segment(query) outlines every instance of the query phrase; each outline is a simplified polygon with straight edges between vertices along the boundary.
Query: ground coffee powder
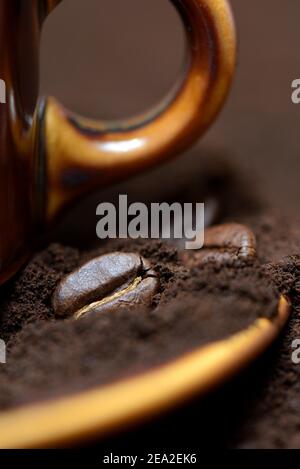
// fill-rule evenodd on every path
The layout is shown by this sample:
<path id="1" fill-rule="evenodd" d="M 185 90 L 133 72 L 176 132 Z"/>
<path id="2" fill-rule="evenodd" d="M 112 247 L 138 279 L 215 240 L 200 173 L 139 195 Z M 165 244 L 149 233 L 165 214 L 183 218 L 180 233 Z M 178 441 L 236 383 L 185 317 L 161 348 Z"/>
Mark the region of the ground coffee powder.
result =
<path id="1" fill-rule="evenodd" d="M 8 343 L 7 364 L 0 368 L 0 404 L 2 408 L 23 402 L 114 380 L 125 374 L 132 374 L 175 357 L 209 341 L 225 337 L 249 325 L 260 315 L 272 316 L 276 310 L 278 296 L 268 277 L 258 265 L 244 265 L 224 267 L 210 263 L 190 271 L 178 263 L 176 249 L 160 242 L 134 242 L 134 250 L 149 259 L 161 278 L 160 292 L 154 297 L 152 311 L 133 308 L 78 321 L 55 319 L 51 301 L 54 288 L 58 280 L 86 258 L 99 255 L 103 250 L 84 253 L 55 244 L 36 256 L 7 290 L 2 300 L 1 335 Z M 118 243 L 117 250 L 132 251 L 133 242 Z"/>
<path id="2" fill-rule="evenodd" d="M 248 224 L 257 237 L 257 259 L 250 262 L 237 261 L 225 266 L 212 260 L 189 270 L 180 262 L 176 246 L 161 241 L 111 241 L 105 245 L 92 250 L 82 250 L 55 244 L 38 253 L 18 276 L 1 290 L 0 311 L 0 335 L 7 343 L 7 364 L 0 367 L 0 408 L 5 409 L 18 405 L 75 391 L 116 380 L 126 375 L 137 373 L 187 352 L 200 345 L 223 338 L 248 326 L 259 316 L 271 317 L 275 313 L 280 292 L 292 297 L 295 312 L 281 339 L 259 363 L 251 379 L 251 368 L 247 373 L 197 405 L 197 412 L 201 412 L 201 421 L 205 431 L 201 437 L 202 445 L 227 446 L 270 446 L 279 447 L 300 445 L 299 436 L 300 422 L 295 411 L 300 402 L 300 368 L 291 362 L 291 340 L 300 336 L 300 324 L 296 312 L 300 302 L 298 275 L 300 271 L 300 223 L 259 205 L 253 200 L 246 204 L 241 190 L 238 204 L 234 204 L 237 189 L 230 180 L 230 191 L 226 191 L 225 207 L 231 207 L 231 211 L 223 210 L 220 221 L 231 221 Z M 148 259 L 160 277 L 160 290 L 154 297 L 151 311 L 136 310 L 89 318 L 79 321 L 56 319 L 52 308 L 52 294 L 58 282 L 68 273 L 95 256 L 116 250 L 137 253 Z M 192 417 L 188 411 L 184 418 Z M 216 418 L 219 423 L 216 431 Z"/>

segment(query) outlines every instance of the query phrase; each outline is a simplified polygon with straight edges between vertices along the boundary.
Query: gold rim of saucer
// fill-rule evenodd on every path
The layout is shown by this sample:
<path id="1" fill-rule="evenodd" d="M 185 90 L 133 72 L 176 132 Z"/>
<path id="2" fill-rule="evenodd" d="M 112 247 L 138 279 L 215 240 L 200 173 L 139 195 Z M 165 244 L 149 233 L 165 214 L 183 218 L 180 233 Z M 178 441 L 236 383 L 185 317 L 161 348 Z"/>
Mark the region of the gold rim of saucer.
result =
<path id="1" fill-rule="evenodd" d="M 65 397 L 29 405 L 0 413 L 0 448 L 33 448 L 54 446 L 87 438 L 91 436 L 101 436 L 125 425 L 133 423 L 171 407 L 195 395 L 202 395 L 228 379 L 261 354 L 273 342 L 288 319 L 291 309 L 291 305 L 288 299 L 281 296 L 276 315 L 273 319 L 259 318 L 248 328 L 225 339 L 199 348 L 165 364 L 133 377 L 111 384 Z"/>

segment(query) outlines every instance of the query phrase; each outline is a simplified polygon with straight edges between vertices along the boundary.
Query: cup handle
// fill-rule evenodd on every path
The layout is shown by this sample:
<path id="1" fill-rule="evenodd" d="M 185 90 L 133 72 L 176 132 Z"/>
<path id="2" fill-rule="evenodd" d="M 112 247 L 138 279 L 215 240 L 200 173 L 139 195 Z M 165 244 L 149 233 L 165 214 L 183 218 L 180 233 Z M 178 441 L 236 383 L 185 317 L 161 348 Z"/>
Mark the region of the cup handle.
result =
<path id="1" fill-rule="evenodd" d="M 46 221 L 51 221 L 63 207 L 81 195 L 99 187 L 104 187 L 122 180 L 169 159 L 185 150 L 198 139 L 211 123 L 221 107 L 228 92 L 234 72 L 236 55 L 236 40 L 234 24 L 230 8 L 226 0 L 170 0 L 181 15 L 185 27 L 189 52 L 186 67 L 186 73 L 170 96 L 161 103 L 159 107 L 137 118 L 116 122 L 95 121 L 80 117 L 68 111 L 52 97 L 46 98 L 42 120 L 42 149 L 44 170 L 39 172 L 46 178 L 41 185 L 45 187 Z M 47 0 L 50 11 L 60 0 Z"/>

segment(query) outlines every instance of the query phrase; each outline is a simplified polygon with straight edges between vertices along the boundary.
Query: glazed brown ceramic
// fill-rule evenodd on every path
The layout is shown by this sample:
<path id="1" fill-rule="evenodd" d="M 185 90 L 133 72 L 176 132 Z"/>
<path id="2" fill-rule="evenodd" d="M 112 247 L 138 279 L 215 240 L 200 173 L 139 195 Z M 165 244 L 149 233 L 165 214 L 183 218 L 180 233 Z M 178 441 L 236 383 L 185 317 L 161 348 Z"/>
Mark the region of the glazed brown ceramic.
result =
<path id="1" fill-rule="evenodd" d="M 38 100 L 38 70 L 39 38 L 43 20 L 61 0 L 0 0 L 0 79 L 5 80 L 7 89 L 6 104 L 0 104 L 0 185 L 1 189 L 0 206 L 0 283 L 5 282 L 17 271 L 30 254 L 35 235 L 47 226 L 65 206 L 83 194 L 98 186 L 103 187 L 128 177 L 140 171 L 160 163 L 174 156 L 192 144 L 210 124 L 224 101 L 232 79 L 235 61 L 235 35 L 231 13 L 226 0 L 171 0 L 183 19 L 186 30 L 189 51 L 185 75 L 171 95 L 156 109 L 143 116 L 123 122 L 95 122 L 73 115 L 52 98 Z"/>

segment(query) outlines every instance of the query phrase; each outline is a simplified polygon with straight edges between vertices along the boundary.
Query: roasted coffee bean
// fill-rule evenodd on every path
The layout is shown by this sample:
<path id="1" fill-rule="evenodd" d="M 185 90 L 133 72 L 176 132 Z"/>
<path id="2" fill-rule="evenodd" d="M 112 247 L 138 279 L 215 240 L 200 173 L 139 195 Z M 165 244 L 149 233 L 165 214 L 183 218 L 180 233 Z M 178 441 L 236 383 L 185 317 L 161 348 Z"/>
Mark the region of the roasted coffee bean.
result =
<path id="1" fill-rule="evenodd" d="M 212 226 L 205 231 L 205 248 L 229 248 L 236 249 L 238 257 L 251 257 L 256 255 L 256 241 L 254 233 L 245 225 L 234 223 L 228 223 L 226 224 Z"/>
<path id="2" fill-rule="evenodd" d="M 112 312 L 118 309 L 127 307 L 131 308 L 137 306 L 151 307 L 152 299 L 158 288 L 159 282 L 157 275 L 148 262 L 137 254 L 129 253 L 115 252 L 101 256 L 90 261 L 63 279 L 56 289 L 53 298 L 53 306 L 56 316 L 63 317 L 68 317 L 72 316 L 76 319 L 92 314 L 99 314 L 105 312 Z"/>
<path id="3" fill-rule="evenodd" d="M 202 249 L 194 253 L 183 253 L 183 262 L 190 267 L 209 260 L 213 260 L 219 263 L 229 263 L 235 260 L 240 259 L 251 261 L 256 255 L 256 239 L 254 233 L 245 225 L 234 223 L 226 223 L 228 224 L 217 225 L 210 227 L 205 230 L 204 241 L 204 245 Z"/>

